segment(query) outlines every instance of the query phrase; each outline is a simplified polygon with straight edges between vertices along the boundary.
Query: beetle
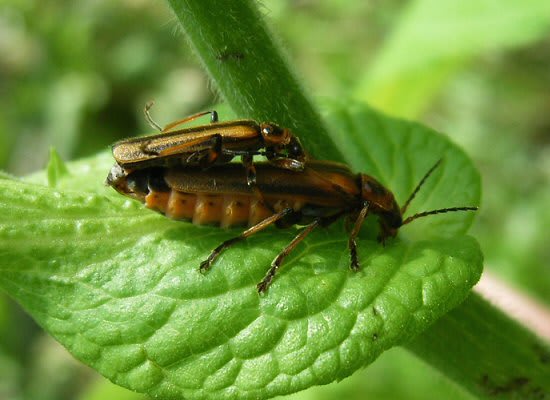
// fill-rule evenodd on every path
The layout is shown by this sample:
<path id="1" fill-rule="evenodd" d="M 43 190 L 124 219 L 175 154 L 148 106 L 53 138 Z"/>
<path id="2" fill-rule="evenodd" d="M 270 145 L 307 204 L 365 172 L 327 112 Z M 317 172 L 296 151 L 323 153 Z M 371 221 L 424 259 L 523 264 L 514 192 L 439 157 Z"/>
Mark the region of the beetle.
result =
<path id="1" fill-rule="evenodd" d="M 372 176 L 365 174 L 354 174 L 346 165 L 334 162 L 311 160 L 302 171 L 282 169 L 268 163 L 257 163 L 257 187 L 262 193 L 261 199 L 256 196 L 254 191 L 248 184 L 238 163 L 214 167 L 205 171 L 198 167 L 153 167 L 126 173 L 119 165 L 115 165 L 110 172 L 107 181 L 120 193 L 143 202 L 147 207 L 174 219 L 190 220 L 195 224 L 215 224 L 225 228 L 236 225 L 249 225 L 248 229 L 237 236 L 225 241 L 215 248 L 199 267 L 201 273 L 209 270 L 222 251 L 271 225 L 283 228 L 297 224 L 305 226 L 287 246 L 277 256 L 263 279 L 257 286 L 258 293 L 265 292 L 288 254 L 317 226 L 327 226 L 346 215 L 354 220 L 348 241 L 350 256 L 350 268 L 355 271 L 360 269 L 356 240 L 365 218 L 370 214 L 378 216 L 380 231 L 378 239 L 383 244 L 387 238 L 396 236 L 399 228 L 418 218 L 441 213 L 460 211 L 474 211 L 479 208 L 473 206 L 444 208 L 421 212 L 404 219 L 404 215 L 410 203 L 426 180 L 440 164 L 441 159 L 429 169 L 402 207 L 398 206 L 393 193 Z"/>
<path id="2" fill-rule="evenodd" d="M 216 110 L 201 112 L 171 123 L 162 128 L 152 119 L 149 112 L 154 103 L 150 102 L 145 105 L 144 113 L 151 126 L 159 130 L 160 134 L 121 140 L 112 146 L 112 152 L 116 162 L 125 170 L 143 169 L 153 166 L 198 165 L 205 169 L 217 164 L 226 164 L 235 157 L 240 156 L 247 172 L 247 181 L 250 186 L 254 186 L 255 172 L 253 161 L 253 155 L 264 155 L 270 163 L 278 167 L 297 171 L 305 168 L 306 154 L 298 138 L 293 135 L 290 130 L 271 123 L 261 123 L 248 119 L 219 122 Z M 212 117 L 210 124 L 181 129 L 175 128 L 208 114 Z"/>

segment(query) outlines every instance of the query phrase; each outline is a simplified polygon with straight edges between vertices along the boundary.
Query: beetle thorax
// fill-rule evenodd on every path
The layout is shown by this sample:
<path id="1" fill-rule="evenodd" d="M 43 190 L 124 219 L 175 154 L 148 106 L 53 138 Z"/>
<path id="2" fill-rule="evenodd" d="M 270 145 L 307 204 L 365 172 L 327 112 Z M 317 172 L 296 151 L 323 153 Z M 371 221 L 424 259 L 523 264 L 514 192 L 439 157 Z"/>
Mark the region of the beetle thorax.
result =
<path id="1" fill-rule="evenodd" d="M 380 216 L 382 226 L 383 225 L 388 229 L 397 230 L 402 224 L 402 215 L 399 207 L 392 192 L 386 188 L 374 178 L 365 174 L 361 174 L 361 194 L 362 200 L 368 202 L 369 206 L 369 211 Z"/>

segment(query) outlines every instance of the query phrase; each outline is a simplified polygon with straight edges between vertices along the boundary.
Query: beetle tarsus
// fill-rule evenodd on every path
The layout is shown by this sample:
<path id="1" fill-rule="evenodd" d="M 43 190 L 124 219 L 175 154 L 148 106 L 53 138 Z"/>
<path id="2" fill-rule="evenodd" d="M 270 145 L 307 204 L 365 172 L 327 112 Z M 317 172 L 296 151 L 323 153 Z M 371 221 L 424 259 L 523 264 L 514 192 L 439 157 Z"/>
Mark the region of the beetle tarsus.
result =
<path id="1" fill-rule="evenodd" d="M 321 224 L 321 218 L 316 218 L 301 231 L 298 234 L 281 253 L 279 253 L 272 263 L 270 268 L 261 282 L 257 284 L 257 289 L 259 293 L 263 293 L 267 290 L 271 283 L 275 275 L 282 264 L 287 255 L 315 228 Z"/>
<path id="2" fill-rule="evenodd" d="M 210 111 L 211 115 L 211 123 L 217 123 L 218 121 L 218 114 L 216 110 L 212 110 Z"/>
<path id="3" fill-rule="evenodd" d="M 359 271 L 360 267 L 357 250 L 357 244 L 355 238 L 350 238 L 348 243 L 349 247 L 351 263 L 350 261 L 350 269 L 355 272 Z"/>
<path id="4" fill-rule="evenodd" d="M 150 114 L 150 110 L 153 106 L 154 105 L 154 101 L 150 100 L 152 101 L 147 102 L 144 108 L 144 113 L 146 120 L 152 128 L 153 128 L 161 132 L 163 131 L 162 127 L 155 122 L 152 118 Z"/>
<path id="5" fill-rule="evenodd" d="M 203 274 L 207 272 L 210 269 L 212 260 L 211 261 L 210 257 L 206 260 L 202 261 L 199 267 L 199 272 Z"/>
<path id="6" fill-rule="evenodd" d="M 211 267 L 213 262 L 218 258 L 222 251 L 234 244 L 246 238 L 246 236 L 240 235 L 241 236 L 234 237 L 223 242 L 214 249 L 211 253 L 206 260 L 202 261 L 199 267 L 199 272 L 203 273 L 207 272 Z"/>

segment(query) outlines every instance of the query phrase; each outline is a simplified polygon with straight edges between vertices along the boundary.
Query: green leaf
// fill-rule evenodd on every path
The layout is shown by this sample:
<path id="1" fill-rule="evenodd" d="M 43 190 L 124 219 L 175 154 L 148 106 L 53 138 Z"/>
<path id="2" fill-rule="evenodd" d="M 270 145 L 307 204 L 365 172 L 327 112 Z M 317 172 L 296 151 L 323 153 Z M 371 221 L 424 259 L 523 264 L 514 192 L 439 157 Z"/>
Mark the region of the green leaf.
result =
<path id="1" fill-rule="evenodd" d="M 47 173 L 48 186 L 56 188 L 57 182 L 64 176 L 68 174 L 68 170 L 65 164 L 53 146 L 50 150 L 50 157 L 47 168 L 46 167 Z"/>
<path id="2" fill-rule="evenodd" d="M 30 182 L 0 180 L 0 286 L 24 306 L 35 319 L 78 358 L 121 386 L 163 398 L 267 398 L 342 379 L 373 361 L 384 350 L 412 339 L 438 318 L 463 301 L 481 273 L 482 257 L 477 241 L 464 234 L 473 217 L 470 212 L 429 217 L 407 226 L 397 239 L 389 241 L 385 247 L 377 243 L 373 220 L 360 237 L 358 250 L 363 270 L 351 273 L 344 223 L 313 232 L 290 256 L 266 295 L 259 296 L 255 287 L 278 252 L 292 239 L 298 229 L 269 229 L 226 251 L 208 274 L 199 274 L 198 265 L 218 243 L 241 232 L 237 229 L 228 231 L 169 220 L 102 186 L 111 162 L 102 154 L 95 159 L 70 165 L 71 174 L 60 178 L 56 190 L 34 183 L 44 178 L 36 174 Z M 443 156 L 443 165 L 426 184 L 414 202 L 414 209 L 478 204 L 480 179 L 468 159 L 442 136 L 420 125 L 390 119 L 358 106 L 343 108 L 331 107 L 334 126 L 351 136 L 340 144 L 353 166 L 382 179 L 402 201 L 433 162 Z"/>
<path id="3" fill-rule="evenodd" d="M 492 0 L 452 0 L 448 1 L 428 0 L 416 0 L 405 11 L 396 29 L 383 47 L 357 88 L 356 93 L 357 97 L 395 115 L 412 117 L 419 114 L 430 102 L 445 82 L 474 57 L 484 52 L 515 47 L 531 42 L 546 36 L 550 29 L 550 3 L 546 0 L 511 0 L 504 2 Z"/>
<path id="4" fill-rule="evenodd" d="M 112 194 L 112 190 L 105 185 L 105 179 L 110 168 L 115 163 L 110 151 L 104 151 L 92 157 L 86 158 L 69 163 L 69 167 L 65 167 L 66 171 L 60 176 L 56 176 L 55 188 L 59 190 L 76 190 L 80 192 L 84 192 L 108 194 Z M 47 169 L 43 171 L 39 171 L 28 176 L 23 179 L 27 182 L 45 186 L 50 186 L 51 179 L 50 176 L 50 167 L 52 164 L 51 158 Z"/>
<path id="5" fill-rule="evenodd" d="M 148 396 L 127 390 L 119 386 L 113 384 L 105 379 L 99 378 L 89 384 L 76 400 L 103 400 L 107 399 L 126 400 L 151 400 Z"/>
<path id="6" fill-rule="evenodd" d="M 330 104 L 327 121 L 332 121 L 332 130 L 338 136 L 333 139 L 342 153 L 346 155 L 347 162 L 357 171 L 367 173 L 381 180 L 395 194 L 398 204 L 402 205 L 407 199 L 426 172 L 441 158 L 442 164 L 429 178 L 410 205 L 405 217 L 422 211 L 457 206 L 474 206 L 479 204 L 481 193 L 481 179 L 468 157 L 456 146 L 439 133 L 418 123 L 389 117 L 359 103 L 351 103 L 344 105 Z M 444 235 L 464 234 L 473 221 L 476 213 L 449 213 L 442 216 L 419 219 L 401 229 L 401 235 L 414 238 L 440 237 Z"/>

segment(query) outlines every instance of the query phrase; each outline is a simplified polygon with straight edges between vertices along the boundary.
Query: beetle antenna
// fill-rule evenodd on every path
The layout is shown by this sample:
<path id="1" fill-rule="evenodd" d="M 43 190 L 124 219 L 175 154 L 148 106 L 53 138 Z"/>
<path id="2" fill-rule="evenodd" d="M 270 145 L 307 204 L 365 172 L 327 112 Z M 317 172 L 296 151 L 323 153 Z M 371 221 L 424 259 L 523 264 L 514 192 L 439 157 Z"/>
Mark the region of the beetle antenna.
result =
<path id="1" fill-rule="evenodd" d="M 144 108 L 144 111 L 145 117 L 147 121 L 151 127 L 160 131 L 161 132 L 163 132 L 163 130 L 152 118 L 149 111 L 153 107 L 154 103 L 154 101 L 151 101 L 147 102 Z"/>
<path id="2" fill-rule="evenodd" d="M 420 181 L 403 206 L 401 208 L 401 215 L 404 215 L 408 207 L 411 202 L 415 197 L 418 192 L 427 179 L 437 167 L 441 164 L 442 160 L 441 157 L 426 173 Z"/>
<path id="3" fill-rule="evenodd" d="M 474 211 L 478 210 L 478 207 L 454 207 L 450 208 L 445 208 L 422 212 L 415 214 L 405 219 L 402 224 L 403 225 L 407 224 L 418 218 L 419 218 L 431 215 L 450 212 L 461 211 Z"/>

